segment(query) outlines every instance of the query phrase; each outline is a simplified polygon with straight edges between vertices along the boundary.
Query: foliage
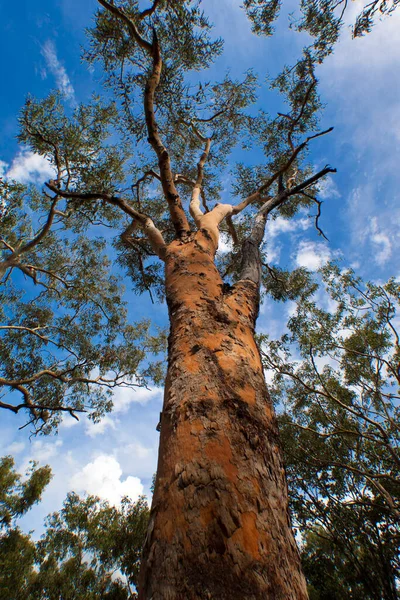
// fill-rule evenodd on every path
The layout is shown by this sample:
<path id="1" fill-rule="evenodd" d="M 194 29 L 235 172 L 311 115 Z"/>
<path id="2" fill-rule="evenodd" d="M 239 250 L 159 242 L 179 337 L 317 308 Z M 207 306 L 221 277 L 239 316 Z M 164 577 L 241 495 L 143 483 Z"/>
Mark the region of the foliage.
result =
<path id="1" fill-rule="evenodd" d="M 275 370 L 273 397 L 280 410 L 280 428 L 285 450 L 287 472 L 295 524 L 305 537 L 304 564 L 316 598 L 397 598 L 396 588 L 400 570 L 398 528 L 400 489 L 399 481 L 400 449 L 399 421 L 400 353 L 398 326 L 398 313 L 400 302 L 400 284 L 392 278 L 384 285 L 363 282 L 352 272 L 331 264 L 322 268 L 322 286 L 298 297 L 296 313 L 289 319 L 288 332 L 277 342 L 267 342 L 262 351 L 266 367 Z M 321 566 L 321 554 L 327 566 Z M 299 360 L 291 358 L 297 351 Z"/>
<path id="2" fill-rule="evenodd" d="M 299 31 L 306 31 L 315 39 L 313 47 L 317 57 L 321 62 L 332 51 L 345 21 L 344 19 L 348 6 L 347 0 L 301 0 L 300 5 L 301 17 L 293 16 L 293 26 Z M 274 30 L 273 26 L 279 15 L 282 4 L 280 0 L 244 0 L 244 6 L 252 25 L 253 31 L 258 34 L 271 35 Z M 365 4 L 357 16 L 352 29 L 353 37 L 359 37 L 370 32 L 376 20 L 383 15 L 390 15 L 399 6 L 399 0 L 388 2 L 384 0 L 374 0 Z"/>
<path id="3" fill-rule="evenodd" d="M 140 556 L 148 521 L 148 505 L 143 497 L 134 504 L 127 498 L 123 498 L 120 510 L 92 496 L 82 499 L 74 493 L 69 493 L 61 511 L 50 516 L 47 521 L 46 533 L 37 544 L 37 561 L 39 570 L 31 589 L 31 598 L 71 598 L 78 593 L 78 598 L 100 598 L 119 599 L 135 597 L 133 590 L 137 582 Z"/>
<path id="4" fill-rule="evenodd" d="M 48 467 L 39 468 L 33 463 L 25 481 L 17 474 L 11 456 L 0 460 L 0 513 L 1 519 L 0 542 L 0 600 L 48 599 L 53 600 L 78 598 L 88 600 L 99 598 L 122 600 L 137 597 L 134 589 L 136 585 L 141 551 L 147 526 L 149 509 L 144 497 L 133 503 L 126 497 L 122 501 L 119 509 L 93 496 L 81 498 L 74 493 L 68 494 L 62 509 L 48 517 L 45 532 L 39 541 L 34 541 L 30 534 L 24 534 L 16 524 L 16 520 L 26 513 L 33 504 L 39 501 L 42 493 L 50 479 L 51 473 Z"/>
<path id="5" fill-rule="evenodd" d="M 44 489 L 51 479 L 51 472 L 49 467 L 38 468 L 36 463 L 32 463 L 24 481 L 15 470 L 14 461 L 11 456 L 0 458 L 0 600 L 7 600 L 27 598 L 29 588 L 33 575 L 32 567 L 35 555 L 35 546 L 29 535 L 24 534 L 16 524 L 17 520 L 25 514 L 35 504 L 39 502 Z"/>
<path id="6" fill-rule="evenodd" d="M 148 353 L 163 350 L 165 340 L 149 335 L 149 322 L 128 323 L 126 307 L 122 297 L 123 290 L 119 278 L 110 273 L 112 266 L 106 240 L 95 237 L 89 232 L 72 234 L 67 229 L 69 221 L 59 206 L 59 199 L 52 199 L 34 187 L 8 181 L 3 183 L 3 197 L 7 200 L 1 224 L 2 260 L 0 267 L 2 278 L 0 292 L 0 388 L 7 401 L 0 401 L 0 406 L 13 412 L 26 411 L 27 425 L 32 425 L 35 432 L 48 433 L 55 430 L 65 411 L 76 417 L 78 413 L 89 411 L 92 419 L 97 420 L 112 408 L 111 391 L 117 385 L 140 385 L 146 382 L 146 373 L 151 374 L 144 362 Z M 79 177 L 75 159 L 71 177 Z M 79 211 L 73 224 L 78 227 L 80 216 Z M 49 125 L 44 134 L 50 138 Z"/>

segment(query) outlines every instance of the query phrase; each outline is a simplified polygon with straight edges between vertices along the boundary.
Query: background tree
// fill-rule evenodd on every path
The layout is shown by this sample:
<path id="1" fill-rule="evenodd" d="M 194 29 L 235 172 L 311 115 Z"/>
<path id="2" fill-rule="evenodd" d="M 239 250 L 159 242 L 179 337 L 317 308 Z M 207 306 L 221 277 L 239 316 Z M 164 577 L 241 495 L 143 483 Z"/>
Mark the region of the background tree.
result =
<path id="1" fill-rule="evenodd" d="M 349 3 L 345 0 L 300 0 L 300 16 L 295 11 L 292 16 L 292 27 L 298 31 L 306 31 L 314 38 L 313 47 L 317 59 L 321 62 L 326 56 L 332 52 L 342 29 L 346 22 L 346 17 L 349 10 Z M 273 25 L 279 15 L 282 4 L 282 0 L 244 0 L 244 7 L 253 25 L 253 31 L 258 34 L 272 35 L 273 31 Z M 357 14 L 351 28 L 353 37 L 360 37 L 370 32 L 376 20 L 385 16 L 390 16 L 399 5 L 399 0 L 388 2 L 384 0 L 374 0 L 370 2 L 364 2 L 361 11 L 357 6 Z"/>
<path id="2" fill-rule="evenodd" d="M 15 471 L 13 458 L 8 456 L 0 459 L 0 596 L 2 600 L 27 598 L 33 575 L 32 567 L 35 555 L 35 546 L 29 535 L 23 533 L 16 524 L 17 520 L 26 513 L 35 503 L 39 502 L 44 489 L 51 479 L 51 473 L 48 467 L 37 468 L 36 464 L 32 463 L 26 478 L 23 482 L 21 476 Z"/>
<path id="3" fill-rule="evenodd" d="M 119 508 L 114 507 L 94 496 L 80 497 L 73 492 L 68 495 L 61 510 L 47 517 L 45 532 L 39 541 L 35 541 L 30 534 L 23 533 L 16 523 L 40 498 L 51 477 L 50 469 L 33 464 L 24 482 L 16 472 L 11 457 L 4 457 L 0 463 L 0 514 L 1 520 L 0 543 L 0 599 L 5 600 L 25 600 L 29 599 L 52 600 L 93 600 L 99 597 L 116 600 L 125 600 L 137 597 L 136 590 L 140 555 L 147 527 L 149 510 L 144 497 L 133 503 L 127 498 L 123 499 Z"/>
<path id="4" fill-rule="evenodd" d="M 136 589 L 140 557 L 148 522 L 149 509 L 145 499 L 141 498 L 134 504 L 128 498 L 124 498 L 119 509 L 93 496 L 82 498 L 71 492 L 65 501 L 61 511 L 50 516 L 47 521 L 45 534 L 36 545 L 37 555 L 36 560 L 38 571 L 30 590 L 30 597 L 41 599 L 77 598 L 82 599 L 103 598 L 120 600 L 137 597 Z"/>
<path id="5" fill-rule="evenodd" d="M 398 597 L 399 560 L 399 482 L 400 448 L 399 425 L 400 351 L 398 327 L 398 312 L 400 301 L 400 284 L 395 280 L 390 280 L 384 285 L 363 282 L 352 272 L 331 264 L 322 269 L 322 284 L 318 290 L 306 280 L 297 290 L 300 294 L 295 314 L 289 319 L 288 332 L 278 341 L 270 342 L 263 350 L 264 365 L 276 371 L 272 392 L 274 401 L 283 408 L 279 420 L 285 451 L 287 473 L 295 522 L 306 541 L 302 552 L 305 572 L 308 577 L 314 598 L 382 598 L 393 600 Z M 276 288 L 281 285 L 284 290 L 289 283 L 281 276 Z M 297 346 L 299 354 L 298 361 L 292 358 Z"/>

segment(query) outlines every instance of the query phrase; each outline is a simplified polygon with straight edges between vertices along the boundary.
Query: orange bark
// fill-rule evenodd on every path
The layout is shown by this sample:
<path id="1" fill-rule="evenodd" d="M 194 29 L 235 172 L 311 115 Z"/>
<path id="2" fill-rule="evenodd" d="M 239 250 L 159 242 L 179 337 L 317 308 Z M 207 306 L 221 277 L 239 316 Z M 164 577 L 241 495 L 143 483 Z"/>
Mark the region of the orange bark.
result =
<path id="1" fill-rule="evenodd" d="M 262 366 L 254 335 L 254 328 L 258 307 L 258 286 L 250 281 L 241 281 L 231 288 L 224 285 L 214 264 L 214 242 L 206 230 L 201 230 L 187 243 L 172 241 L 166 252 L 166 290 L 171 322 L 168 371 L 162 417 L 159 462 L 149 530 L 144 549 L 139 596 L 141 600 L 243 599 L 305 600 L 307 595 L 297 549 L 290 526 L 287 505 L 287 491 L 275 417 L 266 389 Z"/>

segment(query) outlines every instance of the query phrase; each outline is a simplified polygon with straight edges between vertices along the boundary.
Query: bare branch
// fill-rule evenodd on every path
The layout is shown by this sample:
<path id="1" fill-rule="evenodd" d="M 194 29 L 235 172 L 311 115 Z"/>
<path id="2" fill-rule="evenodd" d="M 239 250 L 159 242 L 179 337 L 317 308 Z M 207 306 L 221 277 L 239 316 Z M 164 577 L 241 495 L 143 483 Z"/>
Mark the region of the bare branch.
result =
<path id="1" fill-rule="evenodd" d="M 258 214 L 268 214 L 275 208 L 276 208 L 285 202 L 289 197 L 302 192 L 305 189 L 309 187 L 328 173 L 333 172 L 337 170 L 327 166 L 317 173 L 303 181 L 302 183 L 289 189 L 284 190 L 282 193 L 272 198 L 269 198 L 262 206 L 259 210 Z M 235 215 L 235 209 L 234 212 Z"/>
<path id="2" fill-rule="evenodd" d="M 305 196 L 312 200 L 316 203 L 318 207 L 316 216 L 315 217 L 315 226 L 318 232 L 318 234 L 328 241 L 330 241 L 319 226 L 319 219 L 321 216 L 321 207 L 323 202 L 319 200 L 315 197 L 303 191 L 299 192 Z"/>
<path id="3" fill-rule="evenodd" d="M 292 153 L 286 163 L 254 192 L 233 208 L 233 214 L 237 214 L 243 210 L 249 205 L 260 199 L 263 193 L 264 192 L 269 189 L 274 182 L 289 169 L 299 154 L 308 144 L 312 140 L 327 134 L 333 130 L 333 126 L 326 130 L 307 137 Z"/>
<path id="4" fill-rule="evenodd" d="M 164 257 L 166 245 L 161 233 L 156 227 L 150 217 L 137 211 L 125 200 L 106 193 L 98 192 L 93 192 L 85 193 L 64 191 L 56 188 L 53 181 L 45 184 L 51 191 L 65 198 L 85 200 L 92 200 L 101 199 L 119 208 L 124 212 L 137 221 L 148 239 L 157 255 L 163 260 Z"/>
<path id="5" fill-rule="evenodd" d="M 207 159 L 209 155 L 211 144 L 211 140 L 209 137 L 206 141 L 204 152 L 202 154 L 197 166 L 197 178 L 193 189 L 190 203 L 189 207 L 190 213 L 194 220 L 197 226 L 199 226 L 202 215 L 203 217 L 203 212 L 200 207 L 200 196 L 204 174 L 204 166 Z"/>

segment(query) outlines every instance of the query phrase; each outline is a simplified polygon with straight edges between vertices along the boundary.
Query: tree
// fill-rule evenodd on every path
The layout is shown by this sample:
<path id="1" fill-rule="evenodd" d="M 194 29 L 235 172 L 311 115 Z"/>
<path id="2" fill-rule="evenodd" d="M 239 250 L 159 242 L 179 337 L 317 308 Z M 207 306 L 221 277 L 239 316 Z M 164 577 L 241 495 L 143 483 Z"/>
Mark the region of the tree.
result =
<path id="1" fill-rule="evenodd" d="M 36 545 L 37 552 L 36 561 L 38 571 L 30 590 L 30 597 L 40 599 L 78 598 L 87 600 L 101 597 L 109 599 L 124 600 L 137 597 L 135 590 L 142 547 L 147 527 L 149 510 L 145 498 L 141 498 L 134 504 L 127 497 L 122 500 L 120 508 L 114 507 L 94 496 L 89 496 L 83 499 L 74 493 L 69 493 L 65 501 L 62 510 L 49 516 L 45 533 Z"/>
<path id="2" fill-rule="evenodd" d="M 27 480 L 21 484 L 21 477 L 15 471 L 12 457 L 4 457 L 0 463 L 0 488 L 2 495 L 0 501 L 1 528 L 0 535 L 0 598 L 6 600 L 44 599 L 49 600 L 71 600 L 75 598 L 82 600 L 93 600 L 100 597 L 110 600 L 126 600 L 137 597 L 134 589 L 137 584 L 139 560 L 147 525 L 149 511 L 145 497 L 134 503 L 127 498 L 123 499 L 119 508 L 114 507 L 94 496 L 80 497 L 73 492 L 68 495 L 60 511 L 48 516 L 45 532 L 39 541 L 34 541 L 30 534 L 24 534 L 16 525 L 16 520 L 26 513 L 32 505 L 38 501 L 51 476 L 50 469 L 33 464 Z"/>
<path id="3" fill-rule="evenodd" d="M 305 279 L 297 290 L 300 295 L 295 313 L 288 322 L 289 332 L 278 341 L 269 342 L 263 351 L 264 365 L 277 371 L 271 396 L 284 407 L 280 419 L 280 428 L 285 450 L 285 457 L 294 521 L 306 540 L 302 553 L 305 572 L 311 587 L 311 598 L 364 598 L 392 600 L 398 599 L 399 559 L 399 533 L 398 528 L 400 489 L 399 477 L 400 455 L 399 417 L 400 359 L 399 333 L 396 327 L 400 302 L 400 285 L 394 278 L 383 285 L 365 283 L 352 272 L 332 264 L 322 268 L 322 286 L 318 288 Z M 289 283 L 281 276 L 275 290 L 278 297 L 279 284 L 283 291 Z M 298 348 L 300 361 L 291 360 L 294 344 Z"/>
<path id="4" fill-rule="evenodd" d="M 32 569 L 35 553 L 35 547 L 29 535 L 24 534 L 16 524 L 16 520 L 25 514 L 35 503 L 39 502 L 42 492 L 51 479 L 51 473 L 48 467 L 37 468 L 36 463 L 32 464 L 25 481 L 21 481 L 21 476 L 15 472 L 13 458 L 9 456 L 0 459 L 0 599 L 5 600 L 16 598 L 20 599 L 28 597 L 28 590 L 33 576 Z"/>
<path id="5" fill-rule="evenodd" d="M 59 199 L 29 186 L 6 180 L 0 183 L 0 195 L 3 199 L 1 219 L 1 235 L 2 255 L 0 265 L 1 284 L 0 293 L 0 388 L 7 401 L 0 401 L 0 407 L 16 414 L 25 411 L 27 419 L 21 427 L 32 426 L 33 432 L 48 433 L 55 430 L 64 413 L 68 413 L 77 420 L 79 413 L 90 412 L 90 417 L 96 421 L 112 408 L 111 391 L 118 386 L 139 386 L 158 377 L 156 364 L 143 363 L 148 353 L 163 348 L 163 338 L 150 336 L 148 322 L 128 323 L 120 281 L 110 270 L 111 263 L 105 252 L 105 240 L 87 238 L 75 217 L 71 233 L 68 216 L 59 209 Z M 95 103 L 79 112 L 75 129 L 70 125 L 67 133 L 69 144 L 75 144 L 75 153 L 94 152 L 101 139 L 99 129 L 106 127 L 113 113 L 109 108 Z M 60 98 L 53 94 L 42 106 L 55 121 Z M 25 122 L 27 128 L 40 144 L 47 131 L 42 127 L 36 131 Z M 76 141 L 79 126 L 79 136 L 86 134 L 90 142 L 81 139 L 79 149 Z M 76 168 L 79 162 L 76 154 L 70 156 Z M 57 122 L 60 128 L 68 124 Z"/>
<path id="6" fill-rule="evenodd" d="M 267 218 L 279 214 L 292 217 L 300 208 L 316 207 L 319 234 L 320 203 L 316 196 L 318 181 L 335 170 L 327 166 L 317 172 L 305 161 L 309 143 L 332 130 L 318 131 L 319 102 L 313 64 L 322 57 L 311 47 L 294 67 L 285 67 L 271 87 L 283 95 L 288 109 L 273 119 L 261 110 L 255 117 L 256 77 L 250 71 L 241 82 L 226 76 L 221 82 L 195 81 L 192 72 L 205 71 L 222 49 L 222 40 L 212 40 L 209 23 L 196 2 L 156 0 L 144 11 L 135 0 L 124 0 L 119 3 L 98 0 L 102 8 L 96 14 L 85 59 L 102 65 L 106 88 L 112 99 L 111 112 L 117 111 L 111 135 L 104 115 L 91 130 L 91 115 L 97 111 L 95 100 L 89 109 L 81 106 L 69 117 L 58 99 L 29 100 L 21 113 L 21 141 L 56 165 L 56 177 L 45 184 L 53 202 L 59 202 L 70 227 L 101 221 L 122 231 L 121 240 L 116 243 L 120 264 L 126 268 L 138 291 L 150 290 L 167 298 L 171 326 L 158 469 L 149 529 L 144 549 L 140 587 L 141 598 L 307 598 L 306 587 L 288 517 L 286 484 L 275 415 L 266 389 L 262 364 L 254 333 L 259 304 L 261 279 L 270 274 L 260 255 Z M 235 191 L 240 201 L 220 204 L 220 174 L 234 148 L 251 144 L 265 155 L 260 165 L 237 165 Z M 235 248 L 221 260 L 216 255 L 220 231 L 231 235 Z"/>

